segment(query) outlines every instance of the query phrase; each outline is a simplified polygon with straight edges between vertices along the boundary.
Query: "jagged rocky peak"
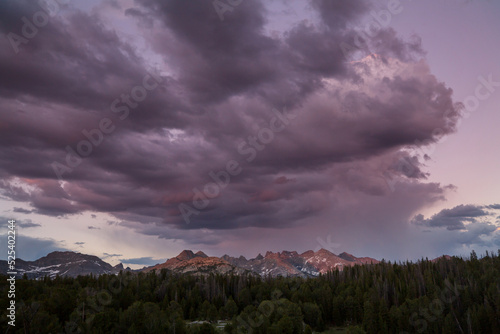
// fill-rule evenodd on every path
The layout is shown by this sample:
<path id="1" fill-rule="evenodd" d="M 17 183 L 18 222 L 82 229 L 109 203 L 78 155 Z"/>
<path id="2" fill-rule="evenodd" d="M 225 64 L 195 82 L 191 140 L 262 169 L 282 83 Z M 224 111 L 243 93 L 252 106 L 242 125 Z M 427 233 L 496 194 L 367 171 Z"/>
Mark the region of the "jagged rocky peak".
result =
<path id="1" fill-rule="evenodd" d="M 265 258 L 280 259 L 285 259 L 297 257 L 300 255 L 295 251 L 288 251 L 284 250 L 281 252 L 277 252 L 275 253 L 270 251 L 266 252 Z"/>
<path id="2" fill-rule="evenodd" d="M 160 270 L 165 269 L 173 271 L 177 273 L 188 274 L 203 275 L 211 273 L 216 273 L 223 274 L 227 273 L 240 274 L 247 274 L 249 271 L 238 266 L 230 263 L 229 262 L 235 259 L 225 254 L 222 258 L 215 257 L 210 257 L 202 252 L 198 252 L 195 254 L 189 250 L 185 250 L 176 257 L 169 260 L 164 263 L 142 269 L 145 272 L 149 272 L 155 270 Z"/>
<path id="3" fill-rule="evenodd" d="M 200 257 L 201 258 L 208 258 L 209 256 L 204 253 L 205 252 L 199 251 L 195 253 L 193 251 L 189 250 L 183 250 L 180 254 L 175 257 L 176 260 L 183 261 L 190 260 L 194 258 Z"/>
<path id="4" fill-rule="evenodd" d="M 209 256 L 207 255 L 203 252 L 201 251 L 199 251 L 195 253 L 196 256 L 206 258 Z"/>
<path id="5" fill-rule="evenodd" d="M 335 254 L 326 249 L 322 248 L 320 250 L 315 253 L 318 254 L 322 254 L 335 255 Z"/>
<path id="6" fill-rule="evenodd" d="M 120 263 L 116 265 L 112 268 L 119 270 L 124 270 L 124 267 L 122 263 Z"/>
<path id="7" fill-rule="evenodd" d="M 190 250 L 184 250 L 175 258 L 181 261 L 189 260 L 197 256 Z"/>
<path id="8" fill-rule="evenodd" d="M 298 256 L 298 253 L 295 251 L 287 251 L 285 250 L 281 252 L 281 253 L 282 254 L 278 253 L 281 257 L 285 257 L 289 258 L 290 257 L 294 257 Z"/>
<path id="9" fill-rule="evenodd" d="M 264 257 L 266 258 L 271 257 L 275 254 L 274 253 L 270 251 L 267 251 Z"/>
<path id="10" fill-rule="evenodd" d="M 261 260 L 264 259 L 264 258 L 260 252 L 255 259 L 257 260 Z"/>
<path id="11" fill-rule="evenodd" d="M 356 257 L 351 254 L 344 252 L 338 255 L 338 256 L 343 259 L 349 261 L 355 261 L 356 259 Z"/>
<path id="12" fill-rule="evenodd" d="M 313 250 L 309 250 L 299 255 L 302 257 L 310 257 L 314 256 L 314 252 Z"/>

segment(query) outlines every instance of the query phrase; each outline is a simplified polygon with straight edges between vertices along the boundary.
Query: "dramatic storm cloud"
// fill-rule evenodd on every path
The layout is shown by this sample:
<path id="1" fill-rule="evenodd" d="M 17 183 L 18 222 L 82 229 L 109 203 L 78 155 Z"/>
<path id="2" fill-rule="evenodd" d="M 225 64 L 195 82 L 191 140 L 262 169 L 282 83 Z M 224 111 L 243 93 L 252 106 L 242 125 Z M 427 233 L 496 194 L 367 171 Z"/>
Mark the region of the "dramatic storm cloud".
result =
<path id="1" fill-rule="evenodd" d="M 472 205 L 461 205 L 450 209 L 445 209 L 428 219 L 424 219 L 423 215 L 419 214 L 413 219 L 412 223 L 433 227 L 445 227 L 449 230 L 460 230 L 465 229 L 465 222 L 475 223 L 478 217 L 483 217 L 491 215 L 482 208 Z"/>
<path id="2" fill-rule="evenodd" d="M 311 0 L 306 8 L 313 19 L 298 19 L 291 24 L 280 24 L 281 31 L 270 31 L 275 3 L 244 1 L 234 6 L 218 8 L 212 1 L 140 0 L 133 2 L 103 2 L 94 10 L 84 10 L 77 3 L 44 10 L 32 1 L 3 1 L 0 5 L 0 31 L 7 37 L 0 39 L 0 187 L 4 199 L 16 203 L 12 213 L 68 219 L 90 212 L 93 219 L 104 213 L 116 222 L 105 226 L 87 222 L 89 232 L 102 233 L 119 225 L 140 234 L 171 240 L 181 240 L 187 245 L 203 244 L 215 251 L 227 247 L 243 253 L 230 240 L 240 240 L 242 249 L 252 242 L 244 234 L 257 236 L 265 230 L 281 240 L 280 247 L 294 247 L 288 236 L 310 227 L 309 241 L 298 247 L 314 248 L 315 238 L 326 230 L 355 231 L 349 227 L 379 229 L 394 236 L 410 226 L 442 227 L 459 231 L 497 207 L 459 206 L 426 218 L 416 212 L 445 198 L 453 186 L 429 180 L 424 149 L 456 131 L 465 107 L 453 97 L 453 90 L 433 74 L 418 36 L 402 37 L 384 21 L 401 14 L 405 2 L 391 1 L 382 7 L 367 1 Z M 154 257 L 139 257 L 121 261 L 138 264 L 151 264 Z M 489 225 L 481 229 L 466 228 L 473 234 L 491 233 Z M 84 248 L 85 242 L 77 240 L 76 244 Z"/>

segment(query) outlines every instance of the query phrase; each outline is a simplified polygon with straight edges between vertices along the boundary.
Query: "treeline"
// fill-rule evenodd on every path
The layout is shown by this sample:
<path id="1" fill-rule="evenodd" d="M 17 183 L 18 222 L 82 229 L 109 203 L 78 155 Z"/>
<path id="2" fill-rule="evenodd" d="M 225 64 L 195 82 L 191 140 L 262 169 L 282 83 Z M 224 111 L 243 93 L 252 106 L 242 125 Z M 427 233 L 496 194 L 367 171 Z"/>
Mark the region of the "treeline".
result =
<path id="1" fill-rule="evenodd" d="M 479 260 L 474 251 L 467 260 L 455 257 L 436 261 L 422 260 L 416 263 L 399 263 L 383 262 L 379 264 L 349 267 L 312 279 L 221 275 L 197 276 L 174 274 L 166 271 L 134 274 L 122 271 L 119 275 L 83 276 L 75 278 L 56 277 L 39 280 L 19 279 L 16 283 L 16 326 L 9 329 L 10 333 L 214 333 L 218 331 L 228 333 L 304 333 L 320 332 L 332 326 L 346 326 L 353 333 L 500 333 L 500 249 L 497 254 L 488 253 Z M 9 300 L 1 297 L 0 304 L 4 314 L 0 321 L 2 328 L 7 328 L 6 310 Z M 7 296 L 7 276 L 2 276 L 0 280 L 1 296 Z M 219 330 L 214 324 L 219 320 L 226 320 Z"/>

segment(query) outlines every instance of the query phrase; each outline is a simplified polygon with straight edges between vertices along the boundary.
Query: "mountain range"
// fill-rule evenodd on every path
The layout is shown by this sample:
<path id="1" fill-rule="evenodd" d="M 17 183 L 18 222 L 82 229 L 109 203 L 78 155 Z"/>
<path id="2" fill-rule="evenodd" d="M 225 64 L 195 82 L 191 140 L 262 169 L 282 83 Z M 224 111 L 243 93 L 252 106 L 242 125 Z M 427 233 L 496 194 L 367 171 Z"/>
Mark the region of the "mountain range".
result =
<path id="1" fill-rule="evenodd" d="M 367 257 L 356 257 L 345 252 L 337 255 L 323 248 L 315 252 L 310 250 L 300 254 L 295 251 L 269 252 L 251 259 L 241 256 L 237 258 L 226 255 L 220 257 L 211 257 L 200 251 L 194 253 L 190 250 L 184 250 L 178 255 L 162 263 L 135 271 L 149 272 L 154 270 L 158 271 L 165 269 L 172 272 L 186 274 L 207 274 L 212 273 L 231 274 L 251 274 L 274 277 L 279 276 L 314 277 L 336 269 L 342 270 L 346 266 L 370 264 L 380 262 L 375 259 Z M 129 268 L 125 269 L 121 263 L 115 266 L 105 262 L 96 256 L 67 251 L 65 252 L 55 251 L 35 261 L 16 260 L 15 269 L 19 277 L 25 274 L 30 278 L 38 278 L 46 276 L 53 277 L 57 275 L 75 277 L 79 275 L 88 275 L 115 274 L 123 270 L 132 270 Z M 0 261 L 0 272 L 5 273 L 9 272 L 7 261 Z"/>
<path id="2" fill-rule="evenodd" d="M 315 252 L 310 250 L 300 254 L 295 251 L 286 251 L 274 253 L 268 251 L 263 257 L 260 253 L 256 258 L 248 260 L 244 257 L 235 258 L 225 255 L 221 258 L 233 265 L 250 271 L 258 274 L 262 276 L 289 276 L 314 277 L 332 270 L 338 269 L 341 270 L 346 266 L 369 264 L 375 264 L 379 262 L 378 260 L 365 257 L 359 258 L 345 252 L 337 255 L 325 249 L 321 249 Z"/>
<path id="3" fill-rule="evenodd" d="M 25 261 L 19 258 L 15 260 L 15 271 L 18 277 L 20 277 L 26 274 L 28 278 L 39 278 L 47 276 L 52 278 L 58 275 L 75 277 L 79 275 L 90 275 L 115 274 L 125 269 L 121 263 L 115 266 L 103 261 L 98 256 L 89 255 L 68 251 L 56 251 L 50 253 L 46 256 L 34 261 Z M 0 272 L 3 274 L 13 271 L 8 268 L 8 262 L 4 260 L 0 260 Z"/>

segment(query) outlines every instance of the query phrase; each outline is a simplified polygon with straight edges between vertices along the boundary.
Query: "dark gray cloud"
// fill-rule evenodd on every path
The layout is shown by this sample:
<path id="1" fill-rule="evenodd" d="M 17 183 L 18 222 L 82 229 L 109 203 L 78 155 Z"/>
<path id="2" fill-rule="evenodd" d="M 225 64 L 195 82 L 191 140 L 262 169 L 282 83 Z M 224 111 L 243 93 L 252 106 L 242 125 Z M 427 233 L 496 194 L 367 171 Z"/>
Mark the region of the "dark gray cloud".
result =
<path id="1" fill-rule="evenodd" d="M 17 227 L 26 228 L 39 227 L 43 226 L 41 224 L 32 222 L 30 219 L 26 219 L 21 221 L 16 221 L 16 225 Z"/>
<path id="2" fill-rule="evenodd" d="M 99 230 L 102 228 L 93 226 L 88 226 L 88 229 L 91 230 Z"/>
<path id="3" fill-rule="evenodd" d="M 360 19 L 369 11 L 371 5 L 369 1 L 361 0 L 354 0 L 347 3 L 343 1 L 313 0 L 310 2 L 318 12 L 324 24 L 334 31 L 344 29 L 348 26 L 353 24 L 360 23 Z"/>
<path id="4" fill-rule="evenodd" d="M 124 255 L 120 254 L 117 254 L 103 253 L 103 258 L 114 257 L 120 257 Z"/>
<path id="5" fill-rule="evenodd" d="M 447 188 L 437 183 L 426 183 L 425 167 L 419 158 L 403 148 L 419 148 L 455 131 L 459 111 L 452 98 L 452 90 L 434 76 L 423 59 L 419 39 L 403 40 L 391 29 L 381 29 L 366 43 L 368 52 L 359 60 L 347 59 L 340 45 L 353 40 L 357 25 L 365 19 L 371 5 L 365 1 L 311 1 L 319 22 L 297 22 L 281 36 L 268 35 L 264 26 L 270 18 L 262 1 L 244 2 L 221 22 L 210 1 L 138 0 L 133 8 L 124 9 L 123 16 L 138 21 L 138 29 L 154 54 L 164 61 L 160 85 L 135 107 L 127 107 L 131 114 L 123 120 L 109 109 L 113 102 L 139 85 L 152 69 L 147 55 L 142 56 L 96 15 L 89 15 L 71 8 L 55 17 L 15 56 L 7 39 L 0 39 L 0 146 L 0 187 L 5 197 L 32 205 L 34 213 L 52 216 L 72 215 L 86 211 L 111 213 L 124 225 L 144 234 L 211 245 L 225 241 L 215 233 L 201 235 L 192 231 L 299 227 L 306 221 L 330 212 L 332 216 L 345 209 L 345 198 L 383 199 L 391 197 L 397 184 L 403 207 L 414 209 L 426 202 L 415 198 L 416 192 L 431 202 L 442 199 Z M 79 166 L 64 174 L 64 183 L 57 179 L 52 166 L 55 161 L 65 164 L 67 144 L 74 149 L 85 137 L 81 131 L 97 128 L 103 116 L 111 119 L 117 130 L 106 137 Z M 214 181 L 211 174 L 225 170 L 229 160 L 238 161 L 241 172 L 186 225 L 178 205 L 193 206 L 195 191 L 205 191 L 205 185 Z M 0 11 L 0 32 L 20 31 L 19 18 L 37 10 L 32 2 L 5 1 Z M 429 223 L 462 229 L 456 217 L 446 217 Z M 383 216 L 374 218 L 376 224 L 385 224 Z M 280 126 L 280 131 L 270 132 L 271 126 Z"/>
<path id="6" fill-rule="evenodd" d="M 13 212 L 20 213 L 29 214 L 33 212 L 33 210 L 30 210 L 18 207 L 14 207 Z"/>
<path id="7" fill-rule="evenodd" d="M 490 216 L 492 215 L 483 209 L 493 207 L 491 206 L 459 205 L 451 209 L 444 209 L 426 220 L 422 214 L 415 215 L 412 221 L 413 224 L 431 227 L 445 227 L 449 230 L 465 230 L 468 223 L 477 223 L 477 218 Z"/>

